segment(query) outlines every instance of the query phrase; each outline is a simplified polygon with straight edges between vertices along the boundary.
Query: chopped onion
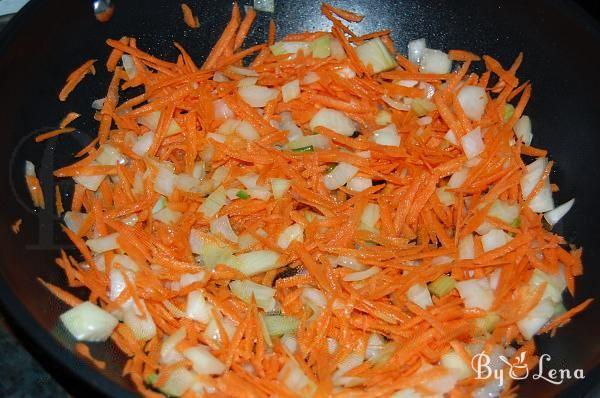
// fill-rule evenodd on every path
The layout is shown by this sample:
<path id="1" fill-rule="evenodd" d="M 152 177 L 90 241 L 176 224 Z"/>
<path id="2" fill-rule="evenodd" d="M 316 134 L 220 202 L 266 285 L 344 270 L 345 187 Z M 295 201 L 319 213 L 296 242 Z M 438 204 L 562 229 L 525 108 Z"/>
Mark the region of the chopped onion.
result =
<path id="1" fill-rule="evenodd" d="M 425 284 L 421 283 L 422 284 L 416 284 L 409 288 L 406 294 L 409 300 L 420 307 L 424 309 L 428 307 L 433 305 L 430 293 Z"/>
<path id="2" fill-rule="evenodd" d="M 458 248 L 459 252 L 459 259 L 475 259 L 475 254 L 473 234 L 469 234 L 460 239 Z"/>
<path id="3" fill-rule="evenodd" d="M 351 269 L 355 271 L 363 271 L 367 269 L 368 268 L 356 259 L 357 258 L 346 256 L 339 256 L 333 260 L 334 265 L 338 265 Z"/>
<path id="4" fill-rule="evenodd" d="M 371 67 L 374 73 L 377 73 L 395 68 L 397 64 L 385 45 L 380 38 L 374 38 L 355 48 L 356 54 L 365 67 Z"/>
<path id="5" fill-rule="evenodd" d="M 211 221 L 210 226 L 210 230 L 212 234 L 217 236 L 221 236 L 232 242 L 238 242 L 238 236 L 232 228 L 229 219 L 227 215 L 225 215 L 215 219 L 215 220 Z"/>
<path id="6" fill-rule="evenodd" d="M 176 180 L 176 176 L 169 168 L 160 166 L 154 182 L 154 191 L 168 197 L 172 194 L 175 187 Z"/>
<path id="7" fill-rule="evenodd" d="M 120 247 L 117 240 L 119 233 L 114 233 L 99 238 L 93 239 L 88 239 L 85 244 L 93 251 L 96 253 L 102 253 L 113 250 L 117 249 Z"/>
<path id="8" fill-rule="evenodd" d="M 494 290 L 496 290 L 500 279 L 501 270 L 503 270 L 501 268 L 497 268 L 489 275 L 489 279 L 490 287 Z"/>
<path id="9" fill-rule="evenodd" d="M 325 175 L 322 179 L 324 184 L 326 188 L 330 190 L 334 190 L 339 188 L 344 185 L 357 174 L 358 168 L 348 163 L 340 162 L 332 171 Z"/>
<path id="10" fill-rule="evenodd" d="M 440 365 L 446 368 L 452 373 L 460 380 L 470 377 L 473 373 L 471 366 L 465 362 L 459 354 L 452 350 L 441 357 L 440 361 Z"/>
<path id="11" fill-rule="evenodd" d="M 103 108 L 106 98 L 98 98 L 100 99 L 96 99 L 92 102 L 91 107 L 96 110 L 100 110 Z"/>
<path id="12" fill-rule="evenodd" d="M 419 83 L 419 81 L 415 80 L 398 80 L 394 81 L 394 83 L 400 86 L 405 87 L 414 87 L 418 85 Z"/>
<path id="13" fill-rule="evenodd" d="M 478 127 L 468 133 L 461 138 L 461 143 L 462 147 L 467 159 L 473 159 L 484 151 L 485 147 L 482 138 L 481 131 L 479 127 Z"/>
<path id="14" fill-rule="evenodd" d="M 85 213 L 67 211 L 64 215 L 64 221 L 67 227 L 73 232 L 77 233 L 83 224 L 86 217 Z"/>
<path id="15" fill-rule="evenodd" d="M 422 51 L 422 55 L 419 63 L 420 65 L 420 71 L 423 73 L 427 73 L 442 74 L 449 73 L 451 69 L 452 63 L 447 54 L 439 50 L 426 48 Z"/>
<path id="16" fill-rule="evenodd" d="M 542 300 L 522 319 L 517 322 L 517 326 L 523 337 L 527 340 L 531 339 L 550 319 L 553 315 L 554 311 L 554 303 L 549 299 L 547 298 Z"/>
<path id="17" fill-rule="evenodd" d="M 544 283 L 546 283 L 546 287 L 542 297 L 542 299 L 549 298 L 554 304 L 562 302 L 562 294 L 567 285 L 564 268 L 562 267 L 556 275 L 551 275 L 535 268 L 528 283 L 529 283 L 532 292 Z"/>
<path id="18" fill-rule="evenodd" d="M 307 305 L 313 309 L 313 311 L 317 312 L 323 309 L 327 306 L 327 300 L 321 291 L 317 289 L 309 287 L 305 287 L 302 291 L 301 296 L 302 301 Z"/>
<path id="19" fill-rule="evenodd" d="M 515 124 L 513 128 L 516 136 L 523 141 L 523 144 L 530 145 L 533 137 L 531 121 L 529 117 L 523 114 Z"/>
<path id="20" fill-rule="evenodd" d="M 237 86 L 238 88 L 245 87 L 255 86 L 258 80 L 258 78 L 256 77 L 247 77 L 241 79 L 237 82 Z"/>
<path id="21" fill-rule="evenodd" d="M 351 370 L 361 365 L 364 361 L 364 356 L 359 354 L 356 352 L 351 352 L 338 364 L 337 369 L 332 376 L 335 384 L 335 379 L 339 378 L 339 377 L 344 375 Z"/>
<path id="22" fill-rule="evenodd" d="M 445 139 L 453 145 L 458 145 L 458 143 L 454 131 L 451 129 L 450 128 L 444 136 Z"/>
<path id="23" fill-rule="evenodd" d="M 224 74 L 224 73 L 220 71 L 216 71 L 213 76 L 213 81 L 218 82 L 227 82 L 231 80 Z"/>
<path id="24" fill-rule="evenodd" d="M 317 389 L 317 387 L 313 381 L 306 376 L 294 359 L 289 359 L 281 369 L 278 374 L 277 379 L 291 391 L 300 396 L 305 397 L 311 397 Z"/>
<path id="25" fill-rule="evenodd" d="M 377 124 L 381 126 L 385 126 L 391 123 L 392 121 L 392 116 L 390 112 L 384 110 L 380 110 L 376 115 L 375 120 Z"/>
<path id="26" fill-rule="evenodd" d="M 289 189 L 291 185 L 291 181 L 287 179 L 279 178 L 271 178 L 270 180 L 272 192 L 275 199 L 279 199 L 282 198 Z"/>
<path id="27" fill-rule="evenodd" d="M 330 49 L 331 41 L 331 35 L 323 35 L 310 43 L 310 46 L 313 58 L 320 59 L 326 58 L 330 56 L 331 52 L 331 47 Z"/>
<path id="28" fill-rule="evenodd" d="M 371 333 L 368 340 L 367 347 L 365 351 L 365 358 L 368 360 L 375 356 L 379 352 L 382 350 L 385 345 L 385 339 L 380 335 L 376 333 Z"/>
<path id="29" fill-rule="evenodd" d="M 137 70 L 134 62 L 132 57 L 131 56 L 127 54 L 123 54 L 121 57 L 122 64 L 125 71 L 127 75 L 129 80 L 135 78 L 137 74 Z"/>
<path id="30" fill-rule="evenodd" d="M 148 151 L 152 145 L 154 139 L 154 135 L 155 135 L 153 131 L 149 131 L 138 137 L 138 138 L 136 143 L 132 146 L 132 151 L 139 156 L 144 156 Z"/>
<path id="31" fill-rule="evenodd" d="M 455 204 L 455 197 L 454 193 L 450 192 L 445 188 L 447 187 L 440 187 L 436 189 L 436 194 L 440 203 L 441 203 L 446 206 L 450 206 Z"/>
<path id="32" fill-rule="evenodd" d="M 258 250 L 238 255 L 238 259 L 240 263 L 236 268 L 241 272 L 248 276 L 251 276 L 274 269 L 279 268 L 278 261 L 280 257 L 278 253 L 270 250 Z"/>
<path id="33" fill-rule="evenodd" d="M 312 71 L 308 71 L 304 76 L 302 80 L 302 84 L 305 85 L 309 85 L 318 81 L 319 81 L 320 77 L 319 76 L 316 72 Z"/>
<path id="34" fill-rule="evenodd" d="M 99 164 L 104 165 L 116 165 L 123 162 L 125 158 L 118 149 L 109 144 L 105 144 L 101 147 L 99 155 L 95 159 Z"/>
<path id="35" fill-rule="evenodd" d="M 298 79 L 295 79 L 283 85 L 281 89 L 283 102 L 286 103 L 294 99 L 299 97 L 301 92 L 300 87 L 300 83 Z"/>
<path id="36" fill-rule="evenodd" d="M 295 54 L 300 51 L 303 51 L 303 54 L 306 56 L 310 54 L 310 42 L 286 41 L 280 41 L 269 47 L 271 51 L 275 56 L 287 54 Z"/>
<path id="37" fill-rule="evenodd" d="M 509 242 L 512 238 L 506 233 L 500 229 L 493 229 L 481 237 L 481 241 L 484 253 L 503 246 Z"/>
<path id="38" fill-rule="evenodd" d="M 373 141 L 379 145 L 388 146 L 393 146 L 398 147 L 400 144 L 400 137 L 397 132 L 396 127 L 392 122 L 389 125 L 381 129 L 373 131 Z"/>
<path id="39" fill-rule="evenodd" d="M 461 281 L 456 283 L 456 287 L 464 303 L 466 308 L 479 308 L 485 310 L 489 310 L 493 304 L 494 298 L 494 294 L 490 286 L 487 278 L 482 278 L 480 279 L 474 279 Z"/>
<path id="40" fill-rule="evenodd" d="M 172 396 L 177 397 L 182 396 L 186 391 L 190 389 L 196 380 L 196 376 L 190 371 L 183 367 L 179 367 L 170 372 L 167 382 L 159 389 L 168 396 Z"/>
<path id="41" fill-rule="evenodd" d="M 228 106 L 226 102 L 222 99 L 220 99 L 213 102 L 214 115 L 216 119 L 227 119 L 231 118 L 235 116 L 233 112 Z"/>
<path id="42" fill-rule="evenodd" d="M 527 199 L 534 189 L 538 182 L 543 176 L 546 167 L 548 163 L 547 158 L 538 158 L 533 162 L 526 166 L 526 172 L 521 179 L 520 183 L 523 199 Z M 554 206 L 549 180 L 547 176 L 544 181 L 542 189 L 530 200 L 529 205 L 530 209 L 536 212 L 546 212 L 552 210 Z"/>
<path id="43" fill-rule="evenodd" d="M 408 55 L 409 61 L 413 63 L 419 65 L 420 61 L 425 49 L 427 48 L 426 39 L 421 38 L 419 39 L 413 40 L 408 43 Z"/>
<path id="44" fill-rule="evenodd" d="M 355 192 L 361 192 L 371 187 L 372 187 L 372 179 L 364 177 L 354 177 L 346 184 L 347 188 Z"/>
<path id="45" fill-rule="evenodd" d="M 205 135 L 207 136 L 205 137 L 210 138 L 217 142 L 224 144 L 226 140 L 226 136 L 220 134 L 214 133 L 209 133 Z"/>
<path id="46" fill-rule="evenodd" d="M 404 389 L 397 391 L 389 397 L 392 398 L 422 398 L 422 395 L 418 392 L 412 388 L 404 388 Z"/>
<path id="47" fill-rule="evenodd" d="M 382 97 L 381 95 L 381 100 L 385 102 L 386 104 L 392 108 L 403 111 L 409 111 L 411 108 L 411 106 L 402 102 L 397 101 L 389 97 L 390 96 L 383 95 Z"/>
<path id="48" fill-rule="evenodd" d="M 156 326 L 151 315 L 149 313 L 143 300 L 140 300 L 142 308 L 138 308 L 137 305 L 132 302 L 129 306 L 125 308 L 123 321 L 131 330 L 136 339 L 139 340 L 145 341 L 149 340 L 156 335 Z"/>
<path id="49" fill-rule="evenodd" d="M 574 203 L 575 199 L 572 199 L 557 207 L 552 210 L 545 213 L 544 216 L 545 220 L 552 226 L 553 226 L 557 223 L 569 212 L 572 207 Z"/>
<path id="50" fill-rule="evenodd" d="M 465 114 L 469 119 L 479 121 L 484 114 L 488 99 L 485 89 L 479 86 L 472 86 L 468 85 L 461 88 L 457 95 L 457 98 Z"/>
<path id="51" fill-rule="evenodd" d="M 290 112 L 283 112 L 279 114 L 281 119 L 280 128 L 288 133 L 287 137 L 288 141 L 293 141 L 303 136 L 302 130 L 299 128 L 293 120 Z"/>
<path id="52" fill-rule="evenodd" d="M 180 219 L 183 214 L 182 212 L 171 210 L 167 206 L 153 215 L 153 219 L 154 219 L 168 225 L 176 223 Z"/>
<path id="53" fill-rule="evenodd" d="M 220 375 L 224 373 L 226 369 L 225 365 L 218 359 L 211 354 L 209 348 L 204 346 L 195 346 L 187 349 L 183 352 L 184 356 L 192 362 L 192 367 L 194 371 L 200 374 L 211 375 Z"/>
<path id="54" fill-rule="evenodd" d="M 226 192 L 222 185 L 208 196 L 198 210 L 201 212 L 207 217 L 212 217 L 217 214 L 220 210 L 226 203 Z"/>
<path id="55" fill-rule="evenodd" d="M 186 336 L 186 327 L 182 327 L 179 329 L 164 340 L 161 346 L 160 353 L 160 363 L 168 365 L 179 361 L 183 359 L 183 357 L 176 347 Z"/>
<path id="56" fill-rule="evenodd" d="M 376 224 L 380 217 L 380 208 L 378 204 L 368 203 L 365 207 L 361 216 L 361 222 L 367 226 L 371 228 L 375 227 Z"/>
<path id="57" fill-rule="evenodd" d="M 354 79 L 352 78 L 356 77 L 356 72 L 351 68 L 347 66 L 344 67 L 336 72 L 338 75 L 339 76 L 346 79 Z"/>
<path id="58" fill-rule="evenodd" d="M 433 102 L 428 99 L 420 98 L 414 98 L 410 104 L 410 107 L 417 116 L 421 117 L 426 115 L 433 111 L 437 108 Z"/>
<path id="59" fill-rule="evenodd" d="M 143 125 L 154 131 L 158 128 L 158 126 L 162 111 L 153 111 L 138 118 L 138 122 Z M 176 121 L 172 119 L 169 124 L 166 134 L 167 136 L 174 135 L 181 132 L 181 128 Z"/>
<path id="60" fill-rule="evenodd" d="M 139 270 L 139 266 L 137 264 L 130 256 L 121 254 L 115 254 L 112 259 L 111 266 L 113 266 L 118 263 L 119 264 L 124 268 L 127 270 L 131 271 L 136 272 Z M 128 276 L 130 275 L 128 272 Z"/>
<path id="61" fill-rule="evenodd" d="M 268 312 L 273 310 L 276 304 L 274 299 L 275 289 L 247 280 L 234 280 L 229 283 L 229 287 L 232 293 L 241 300 L 250 305 L 253 296 L 257 306 Z"/>
<path id="62" fill-rule="evenodd" d="M 488 212 L 488 215 L 499 219 L 510 225 L 519 217 L 519 208 L 518 204 L 512 204 L 512 205 L 508 202 L 500 200 L 495 200 Z"/>
<path id="63" fill-rule="evenodd" d="M 293 354 L 297 351 L 298 347 L 298 343 L 296 338 L 293 336 L 287 335 L 283 335 L 280 339 L 281 343 L 289 352 Z"/>
<path id="64" fill-rule="evenodd" d="M 207 243 L 202 246 L 200 255 L 202 261 L 206 267 L 212 270 L 219 264 L 227 265 L 234 268 L 239 266 L 239 260 L 233 255 L 230 247 L 220 247 L 209 243 Z"/>
<path id="65" fill-rule="evenodd" d="M 292 241 L 297 241 L 304 242 L 304 236 L 303 229 L 302 225 L 296 223 L 289 226 L 281 232 L 279 236 L 277 241 L 277 245 L 284 250 L 288 248 Z"/>
<path id="66" fill-rule="evenodd" d="M 253 4 L 255 9 L 259 11 L 270 13 L 274 13 L 275 9 L 275 0 L 254 0 Z"/>
<path id="67" fill-rule="evenodd" d="M 302 136 L 290 142 L 286 146 L 287 148 L 292 150 L 306 148 L 311 146 L 315 149 L 329 149 L 331 146 L 331 140 L 327 137 L 323 135 L 319 134 L 313 134 L 315 135 Z"/>
<path id="68" fill-rule="evenodd" d="M 236 128 L 236 131 L 240 136 L 248 141 L 254 141 L 260 138 L 260 136 L 255 128 L 248 122 L 244 121 L 240 121 Z"/>
<path id="69" fill-rule="evenodd" d="M 276 315 L 268 315 L 263 318 L 268 332 L 270 336 L 280 336 L 295 333 L 300 323 L 298 319 L 292 316 Z"/>
<path id="70" fill-rule="evenodd" d="M 357 128 L 355 122 L 342 112 L 337 110 L 326 108 L 322 108 L 313 116 L 309 124 L 310 129 L 314 131 L 316 127 L 322 126 L 344 136 L 352 136 Z"/>
<path id="71" fill-rule="evenodd" d="M 213 305 L 207 302 L 204 295 L 201 291 L 193 291 L 188 294 L 187 300 L 186 311 L 187 317 L 206 324 L 212 319 L 211 309 L 213 308 Z"/>
<path id="72" fill-rule="evenodd" d="M 237 66 L 231 65 L 227 67 L 228 71 L 232 72 L 239 75 L 250 77 L 257 77 L 258 73 L 254 70 L 250 68 L 239 67 Z"/>
<path id="73" fill-rule="evenodd" d="M 106 175 L 82 175 L 78 176 L 74 176 L 73 179 L 75 182 L 83 186 L 87 189 L 93 191 L 97 190 L 104 179 Z M 89 163 L 92 166 L 99 165 L 95 160 Z"/>
<path id="74" fill-rule="evenodd" d="M 85 301 L 67 311 L 60 316 L 61 321 L 72 336 L 79 341 L 99 342 L 107 340 L 118 323 L 118 321 L 115 317 L 89 301 Z"/>
<path id="75" fill-rule="evenodd" d="M 208 340 L 214 341 L 216 344 L 221 342 L 221 333 L 216 320 L 212 319 L 207 326 L 203 334 L 204 338 Z M 232 338 L 236 330 L 234 323 L 230 319 L 226 318 L 221 320 L 226 333 L 230 340 Z"/>
<path id="76" fill-rule="evenodd" d="M 344 49 L 343 47 L 337 39 L 331 39 L 330 44 L 330 48 L 331 56 L 337 60 L 342 60 L 346 58 L 346 54 Z"/>
<path id="77" fill-rule="evenodd" d="M 470 171 L 470 169 L 465 167 L 462 167 L 462 168 L 453 174 L 452 175 L 449 180 L 447 184 L 448 188 L 459 188 L 464 183 L 467 178 Z"/>
<path id="78" fill-rule="evenodd" d="M 369 278 L 374 275 L 375 275 L 381 271 L 381 269 L 377 267 L 373 266 L 364 271 L 354 272 L 346 275 L 343 279 L 344 281 L 351 282 L 361 281 Z"/>

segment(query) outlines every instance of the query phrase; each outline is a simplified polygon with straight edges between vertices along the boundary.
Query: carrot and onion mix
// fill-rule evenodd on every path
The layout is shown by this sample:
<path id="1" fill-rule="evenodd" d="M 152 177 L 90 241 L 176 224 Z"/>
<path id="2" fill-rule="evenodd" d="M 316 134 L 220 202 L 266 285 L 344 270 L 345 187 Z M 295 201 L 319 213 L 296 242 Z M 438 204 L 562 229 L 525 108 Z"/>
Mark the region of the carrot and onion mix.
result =
<path id="1" fill-rule="evenodd" d="M 105 67 L 114 73 L 105 98 L 94 101 L 99 136 L 78 154 L 75 163 L 55 171 L 56 177 L 73 178 L 75 186 L 69 211 L 64 212 L 64 231 L 81 252 L 75 257 L 63 252 L 57 261 L 72 287 L 86 286 L 91 293 L 87 302 L 45 281 L 49 290 L 72 307 L 60 319 L 78 341 L 114 341 L 128 358 L 123 372 L 144 396 L 322 397 L 327 396 L 362 397 L 490 396 L 515 391 L 510 380 L 476 379 L 470 358 L 484 351 L 496 367 L 506 366 L 499 356 L 532 367 L 536 362 L 533 335 L 555 330 L 588 305 L 588 300 L 568 311 L 562 305 L 562 291 L 574 292 L 574 277 L 582 274 L 581 253 L 550 229 L 571 208 L 572 201 L 555 208 L 549 176 L 552 166 L 545 151 L 531 146 L 531 121 L 524 113 L 532 88 L 515 77 L 523 56 L 506 68 L 493 58 L 458 50 L 446 52 L 428 48 L 425 39 L 411 41 L 407 58 L 395 50 L 388 30 L 357 37 L 344 21 L 359 22 L 362 16 L 324 4 L 321 11 L 333 24 L 331 31 L 293 34 L 275 41 L 275 24 L 271 24 L 267 43 L 240 49 L 256 15 L 250 8 L 243 17 L 235 3 L 230 21 L 202 67 L 180 46 L 176 63 L 160 60 L 138 48 L 135 38 L 106 41 L 113 50 Z M 94 69 L 92 59 L 71 74 L 59 98 L 64 101 L 80 80 Z M 34 199 L 44 206 L 33 165 L 26 166 Z M 65 124 L 42 139 L 71 131 L 66 125 L 79 115 L 71 113 Z M 477 61 L 486 67 L 481 76 L 468 71 Z M 132 98 L 127 89 L 143 86 L 143 93 Z"/>

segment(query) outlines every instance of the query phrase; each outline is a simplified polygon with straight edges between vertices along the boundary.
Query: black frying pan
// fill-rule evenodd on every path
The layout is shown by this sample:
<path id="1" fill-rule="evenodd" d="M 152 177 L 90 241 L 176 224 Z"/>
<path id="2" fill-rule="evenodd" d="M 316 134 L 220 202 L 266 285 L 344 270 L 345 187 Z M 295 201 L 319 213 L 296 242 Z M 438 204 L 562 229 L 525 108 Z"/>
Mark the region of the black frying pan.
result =
<path id="1" fill-rule="evenodd" d="M 0 81 L 3 98 L 0 108 L 0 154 L 5 170 L 0 177 L 3 190 L 0 202 L 0 300 L 5 311 L 29 348 L 70 391 L 77 395 L 102 394 L 112 396 L 133 396 L 132 386 L 119 376 L 124 357 L 110 344 L 93 345 L 92 354 L 110 364 L 105 371 L 95 370 L 72 354 L 73 341 L 57 324 L 57 317 L 66 308 L 51 297 L 36 281 L 37 276 L 56 284 L 64 283 L 62 272 L 52 264 L 58 248 L 66 245 L 52 211 L 33 213 L 23 180 L 23 162 L 27 158 L 42 166 L 38 173 L 44 186 L 53 186 L 51 171 L 69 162 L 75 152 L 91 139 L 96 127 L 90 106 L 92 99 L 103 97 L 109 78 L 100 61 L 96 78 L 86 78 L 66 103 L 57 102 L 57 94 L 69 72 L 88 58 L 106 59 L 108 52 L 103 40 L 127 35 L 138 38 L 138 45 L 156 55 L 172 60 L 177 56 L 171 41 L 178 40 L 196 59 L 203 60 L 229 18 L 230 1 L 208 0 L 186 0 L 198 12 L 202 27 L 190 30 L 183 24 L 178 1 L 154 0 L 122 0 L 117 3 L 115 15 L 109 23 L 101 24 L 94 19 L 89 0 L 33 1 L 6 27 L 0 42 Z M 410 39 L 426 36 L 432 48 L 465 48 L 477 53 L 493 55 L 506 65 L 522 50 L 526 57 L 519 76 L 533 81 L 534 93 L 527 112 L 533 119 L 535 145 L 549 148 L 551 156 L 558 163 L 552 179 L 560 185 L 559 203 L 574 196 L 577 200 L 574 210 L 556 229 L 584 248 L 585 276 L 578 280 L 576 300 L 567 299 L 567 305 L 598 294 L 594 287 L 600 279 L 600 260 L 598 199 L 600 195 L 600 130 L 600 103 L 596 94 L 600 91 L 597 74 L 600 69 L 600 30 L 596 22 L 574 5 L 557 1 L 487 1 L 467 0 L 451 2 L 418 0 L 344 0 L 334 4 L 368 15 L 356 31 L 364 33 L 385 28 L 391 28 L 397 48 L 403 50 Z M 540 352 L 551 354 L 552 360 L 546 367 L 574 369 L 584 368 L 586 380 L 555 385 L 539 380 L 522 382 L 521 395 L 528 397 L 562 396 L 567 397 L 599 396 L 600 328 L 598 306 L 594 305 L 551 338 L 544 336 L 538 339 Z M 318 1 L 285 1 L 277 0 L 275 18 L 279 34 L 329 28 L 329 24 L 320 14 Z M 32 137 L 37 130 L 56 126 L 61 117 L 72 109 L 84 115 L 75 124 L 81 131 L 44 144 L 33 144 Z M 248 42 L 264 41 L 269 14 L 260 13 Z M 18 217 L 24 220 L 22 232 L 15 237 L 8 228 Z M 53 210 L 53 193 L 46 189 L 46 204 Z"/>

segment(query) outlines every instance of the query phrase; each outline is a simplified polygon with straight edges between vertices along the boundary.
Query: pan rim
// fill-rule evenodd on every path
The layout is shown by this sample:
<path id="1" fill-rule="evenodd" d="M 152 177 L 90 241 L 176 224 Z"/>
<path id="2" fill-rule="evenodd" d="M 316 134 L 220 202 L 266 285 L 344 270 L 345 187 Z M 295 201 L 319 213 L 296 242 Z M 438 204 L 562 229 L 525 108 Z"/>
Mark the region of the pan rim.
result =
<path id="1" fill-rule="evenodd" d="M 46 355 L 56 364 L 63 369 L 67 370 L 83 384 L 105 396 L 133 397 L 138 396 L 133 391 L 125 388 L 100 373 L 94 368 L 80 360 L 75 354 L 63 346 L 46 331 L 30 313 L 25 306 L 18 298 L 5 279 L 2 270 L 7 264 L 0 258 L 0 311 L 5 314 L 8 320 L 15 323 L 17 328 L 22 331 L 24 336 L 18 336 L 18 340 L 26 339 Z M 579 5 L 573 1 L 544 0 L 539 3 L 545 3 L 554 7 L 571 16 L 581 23 L 581 27 L 600 43 L 600 22 L 593 17 Z M 0 33 L 0 57 L 29 18 L 46 0 L 30 0 L 9 22 Z M 572 396 L 575 391 L 582 393 L 581 389 L 584 384 L 574 383 L 559 394 L 563 396 Z M 600 380 L 596 384 L 589 385 L 589 390 L 584 387 L 583 394 L 600 386 Z M 41 353 L 27 351 L 35 358 L 39 358 Z M 598 366 L 589 373 L 598 373 Z M 47 364 L 41 364 L 46 370 Z M 4 251 L 0 247 L 0 252 Z"/>

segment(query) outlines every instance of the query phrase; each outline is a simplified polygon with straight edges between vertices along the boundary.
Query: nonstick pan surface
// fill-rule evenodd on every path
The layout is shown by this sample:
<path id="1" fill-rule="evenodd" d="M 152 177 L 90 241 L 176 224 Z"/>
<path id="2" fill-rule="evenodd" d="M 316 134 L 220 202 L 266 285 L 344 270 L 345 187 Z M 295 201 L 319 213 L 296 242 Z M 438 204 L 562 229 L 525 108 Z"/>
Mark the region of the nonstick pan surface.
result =
<path id="1" fill-rule="evenodd" d="M 51 297 L 37 281 L 37 276 L 59 285 L 65 282 L 62 272 L 52 263 L 58 249 L 69 246 L 57 227 L 59 219 L 51 211 L 37 212 L 32 210 L 23 179 L 23 163 L 26 158 L 41 166 L 38 172 L 44 186 L 53 187 L 52 170 L 67 164 L 75 153 L 93 137 L 96 127 L 90 105 L 94 99 L 103 97 L 109 76 L 102 65 L 109 51 L 104 42 L 106 38 L 136 37 L 140 48 L 172 61 L 177 53 L 171 42 L 178 41 L 198 60 L 202 60 L 216 41 L 229 17 L 231 3 L 217 0 L 187 0 L 188 4 L 197 11 L 202 26 L 194 31 L 183 25 L 179 1 L 151 0 L 124 0 L 117 2 L 114 17 L 103 25 L 93 18 L 90 1 L 76 0 L 48 1 L 32 0 L 4 31 L 0 40 L 0 83 L 2 98 L 0 109 L 0 156 L 3 166 L 0 181 L 3 191 L 0 200 L 0 302 L 19 335 L 33 354 L 76 396 L 99 394 L 111 396 L 134 395 L 132 386 L 119 375 L 124 356 L 108 343 L 92 346 L 94 356 L 109 363 L 107 369 L 98 371 L 72 355 L 74 342 L 57 323 L 58 314 L 67 309 Z M 403 50 L 411 39 L 426 37 L 431 48 L 447 49 L 459 48 L 494 56 L 505 65 L 510 64 L 521 50 L 526 55 L 519 77 L 533 82 L 533 96 L 527 112 L 533 120 L 534 145 L 546 148 L 557 165 L 551 179 L 562 187 L 556 196 L 559 203 L 576 196 L 575 209 L 555 228 L 573 243 L 584 247 L 585 275 L 578 280 L 576 299 L 566 298 L 567 306 L 598 295 L 597 285 L 600 280 L 600 213 L 598 209 L 600 194 L 600 110 L 598 74 L 600 70 L 600 31 L 596 22 L 571 3 L 555 1 L 442 1 L 408 0 L 396 1 L 342 0 L 333 4 L 367 15 L 355 31 L 360 34 L 390 28 L 397 48 Z M 530 379 L 521 384 L 521 395 L 527 397 L 561 396 L 566 397 L 598 396 L 597 382 L 600 359 L 600 320 L 597 304 L 588 309 L 554 336 L 538 338 L 539 351 L 553 357 L 546 367 L 584 370 L 587 378 L 556 384 Z M 329 23 L 320 14 L 318 1 L 277 1 L 274 17 L 279 35 L 300 31 L 329 29 Z M 93 78 L 86 78 L 65 104 L 56 98 L 67 74 L 89 57 L 98 59 L 98 74 Z M 40 144 L 32 143 L 35 132 L 55 126 L 68 111 L 77 111 L 83 115 L 75 124 L 79 132 Z M 260 13 L 247 44 L 265 41 L 269 14 Z M 18 217 L 23 219 L 22 232 L 14 236 L 9 227 Z M 45 195 L 48 209 L 54 209 L 53 192 L 48 188 Z M 70 192 L 66 184 L 62 192 Z"/>

